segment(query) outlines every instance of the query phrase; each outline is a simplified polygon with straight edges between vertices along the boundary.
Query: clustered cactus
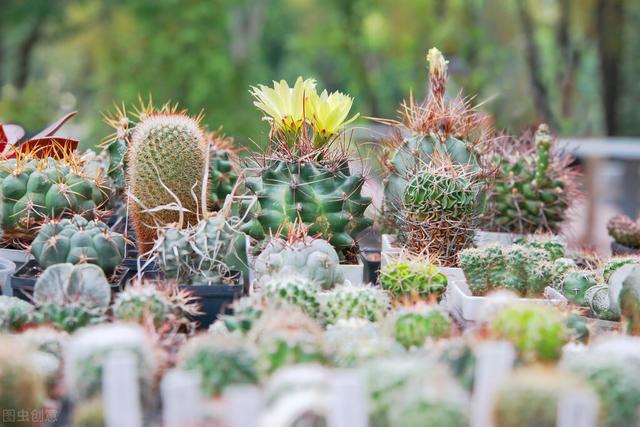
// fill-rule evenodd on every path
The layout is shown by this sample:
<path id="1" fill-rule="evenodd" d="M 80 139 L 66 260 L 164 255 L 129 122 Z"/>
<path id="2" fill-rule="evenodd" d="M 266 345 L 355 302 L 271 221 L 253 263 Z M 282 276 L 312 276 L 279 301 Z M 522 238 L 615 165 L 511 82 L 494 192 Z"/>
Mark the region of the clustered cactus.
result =
<path id="1" fill-rule="evenodd" d="M 395 319 L 394 325 L 395 333 L 395 339 L 406 348 L 419 347 L 423 345 L 428 338 L 437 339 L 450 337 L 452 326 L 452 322 L 447 313 L 436 306 L 424 304 L 418 304 L 418 305 L 402 307 L 397 310 L 394 315 Z"/>
<path id="2" fill-rule="evenodd" d="M 52 220 L 43 225 L 36 236 L 31 246 L 31 252 L 40 266 L 44 269 L 55 264 L 64 263 L 76 264 L 81 263 L 90 263 L 98 265 L 109 276 L 121 263 L 125 255 L 126 241 L 122 234 L 111 231 L 105 223 L 96 220 L 90 221 L 76 214 L 72 219 Z"/>
<path id="3" fill-rule="evenodd" d="M 306 314 L 314 318 L 318 316 L 320 312 L 320 305 L 317 295 L 320 289 L 316 282 L 310 280 L 304 276 L 290 275 L 280 278 L 272 278 L 264 284 L 264 294 L 267 299 L 274 301 L 278 301 L 300 307 Z"/>
<path id="4" fill-rule="evenodd" d="M 503 138 L 497 138 L 483 160 L 487 169 L 496 171 L 487 190 L 487 198 L 484 209 L 485 228 L 491 231 L 524 234 L 532 234 L 538 232 L 557 232 L 577 194 L 576 172 L 569 166 L 573 159 L 554 148 L 554 140 L 547 125 L 542 124 L 537 130 L 533 140 L 528 136 L 518 139 L 511 139 L 505 142 Z"/>
<path id="5" fill-rule="evenodd" d="M 638 219 L 634 220 L 623 214 L 612 217 L 607 224 L 607 229 L 611 237 L 619 244 L 632 249 L 640 249 L 640 224 Z"/>
<path id="6" fill-rule="evenodd" d="M 385 291 L 379 289 L 372 286 L 350 286 L 344 285 L 337 287 L 326 295 L 322 304 L 322 314 L 323 318 L 327 324 L 335 324 L 339 319 L 362 318 L 371 321 L 376 321 L 382 319 L 388 310 L 390 302 L 389 298 Z"/>
<path id="7" fill-rule="evenodd" d="M 448 281 L 446 276 L 438 271 L 437 267 L 430 263 L 419 259 L 406 259 L 402 258 L 386 264 L 380 270 L 379 282 L 381 287 L 387 291 L 395 300 L 399 300 L 407 298 L 416 297 L 427 299 L 431 297 L 440 298 L 447 289 Z"/>

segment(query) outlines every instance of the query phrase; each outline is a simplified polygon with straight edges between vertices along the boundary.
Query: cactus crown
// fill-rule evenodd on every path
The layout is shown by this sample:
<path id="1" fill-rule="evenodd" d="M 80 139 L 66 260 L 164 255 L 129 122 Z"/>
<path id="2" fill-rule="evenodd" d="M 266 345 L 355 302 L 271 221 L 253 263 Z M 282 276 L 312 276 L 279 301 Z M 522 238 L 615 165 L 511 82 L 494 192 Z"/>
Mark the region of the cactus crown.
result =
<path id="1" fill-rule="evenodd" d="M 423 345 L 428 338 L 436 339 L 450 337 L 452 326 L 452 322 L 446 312 L 437 306 L 423 303 L 419 303 L 414 305 L 407 305 L 397 308 L 393 314 L 394 324 L 394 333 L 396 341 L 408 349 L 412 347 L 419 347 Z"/>
<path id="2" fill-rule="evenodd" d="M 422 258 L 407 256 L 389 263 L 382 267 L 380 271 L 380 286 L 392 295 L 395 300 L 400 300 L 408 298 L 419 298 L 426 299 L 433 297 L 438 298 L 443 295 L 447 287 L 447 280 L 446 276 L 438 272 L 437 267 Z"/>
<path id="3" fill-rule="evenodd" d="M 264 294 L 269 300 L 282 302 L 300 307 L 305 313 L 314 318 L 318 316 L 320 309 L 320 305 L 317 297 L 317 293 L 320 289 L 317 283 L 304 276 L 288 275 L 283 277 L 273 277 L 264 283 Z"/>
<path id="4" fill-rule="evenodd" d="M 640 248 L 640 218 L 634 220 L 625 215 L 621 214 L 613 217 L 607 222 L 607 229 L 610 236 L 619 244 L 635 249 Z"/>
<path id="5" fill-rule="evenodd" d="M 380 289 L 369 285 L 363 286 L 357 286 L 341 285 L 330 291 L 323 302 L 323 315 L 324 321 L 328 324 L 336 323 L 340 319 L 348 319 L 353 317 L 366 319 L 370 321 L 376 321 L 382 319 L 385 315 L 389 308 L 390 302 L 389 297 L 386 292 Z"/>

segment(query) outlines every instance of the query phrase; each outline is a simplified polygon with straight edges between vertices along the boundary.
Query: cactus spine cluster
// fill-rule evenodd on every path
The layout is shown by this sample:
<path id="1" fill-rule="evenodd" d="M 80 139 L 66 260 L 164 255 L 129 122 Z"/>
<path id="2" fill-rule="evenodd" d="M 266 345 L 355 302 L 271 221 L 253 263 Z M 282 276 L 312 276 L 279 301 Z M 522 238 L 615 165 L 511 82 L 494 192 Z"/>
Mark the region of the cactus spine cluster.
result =
<path id="1" fill-rule="evenodd" d="M 382 319 L 388 311 L 390 302 L 389 297 L 386 292 L 378 288 L 371 286 L 353 286 L 343 285 L 338 287 L 323 296 L 322 309 L 323 318 L 327 324 L 335 324 L 339 319 L 360 318 L 372 321 L 376 321 Z"/>
<path id="2" fill-rule="evenodd" d="M 449 337 L 451 333 L 452 323 L 447 313 L 438 307 L 425 304 L 418 304 L 420 305 L 401 307 L 394 313 L 395 321 L 395 339 L 407 349 L 422 346 L 428 338 L 437 339 Z"/>
<path id="3" fill-rule="evenodd" d="M 625 215 L 616 215 L 609 220 L 607 224 L 607 229 L 611 237 L 619 244 L 632 249 L 640 249 L 640 223 L 639 219 L 633 220 Z"/>
<path id="4" fill-rule="evenodd" d="M 320 309 L 320 303 L 318 302 L 317 293 L 320 289 L 316 283 L 303 276 L 292 275 L 279 278 L 272 278 L 264 284 L 264 294 L 266 298 L 272 301 L 281 302 L 299 307 L 308 315 L 315 318 L 319 315 Z"/>
<path id="5" fill-rule="evenodd" d="M 90 263 L 98 265 L 108 275 L 114 272 L 116 267 L 120 265 L 125 254 L 125 238 L 122 234 L 111 231 L 105 223 L 96 220 L 90 221 L 76 214 L 72 219 L 64 219 L 60 221 L 52 220 L 42 226 L 31 246 L 31 252 L 40 266 L 44 269 L 55 264 L 64 263 L 76 264 L 81 263 Z"/>
<path id="6" fill-rule="evenodd" d="M 417 297 L 425 299 L 432 297 L 440 298 L 447 289 L 448 282 L 446 276 L 439 272 L 436 266 L 423 260 L 415 259 L 399 259 L 385 265 L 381 268 L 379 281 L 381 287 L 387 291 L 396 300 L 401 300 L 406 298 Z"/>
<path id="7" fill-rule="evenodd" d="M 496 141 L 495 146 L 486 157 L 487 168 L 496 171 L 489 187 L 485 209 L 485 227 L 492 231 L 525 234 L 532 234 L 536 232 L 557 232 L 562 221 L 566 218 L 567 210 L 575 199 L 577 194 L 575 172 L 569 166 L 573 158 L 554 151 L 554 140 L 546 125 L 540 125 L 532 142 L 526 137 L 507 142 L 502 140 Z"/>
<path id="8" fill-rule="evenodd" d="M 27 324 L 31 317 L 31 314 L 34 308 L 31 304 L 15 297 L 0 295 L 0 332 L 14 332 L 20 330 L 23 326 Z"/>

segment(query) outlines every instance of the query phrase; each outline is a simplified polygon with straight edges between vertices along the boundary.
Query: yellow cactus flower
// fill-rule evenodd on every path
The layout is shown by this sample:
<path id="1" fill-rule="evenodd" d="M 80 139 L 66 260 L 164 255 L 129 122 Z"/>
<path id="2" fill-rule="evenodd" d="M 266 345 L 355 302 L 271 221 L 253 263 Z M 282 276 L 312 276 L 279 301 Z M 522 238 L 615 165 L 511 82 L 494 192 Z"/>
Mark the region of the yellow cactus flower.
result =
<path id="1" fill-rule="evenodd" d="M 273 88 L 264 85 L 252 86 L 250 93 L 256 98 L 254 105 L 267 114 L 263 119 L 268 121 L 279 128 L 288 131 L 296 131 L 302 126 L 308 113 L 304 112 L 305 99 L 315 94 L 315 79 L 309 79 L 304 80 L 299 76 L 292 88 L 288 84 L 284 79 L 279 82 L 273 81 Z"/>
<path id="2" fill-rule="evenodd" d="M 319 96 L 315 91 L 308 96 L 307 109 L 312 125 L 318 137 L 325 141 L 346 125 L 354 121 L 359 117 L 359 113 L 347 120 L 347 117 L 352 106 L 353 98 L 340 92 L 334 92 L 330 94 L 325 89 Z"/>
<path id="3" fill-rule="evenodd" d="M 431 75 L 442 77 L 446 75 L 448 61 L 444 57 L 442 53 L 435 47 L 429 50 L 426 58 L 429 65 Z"/>

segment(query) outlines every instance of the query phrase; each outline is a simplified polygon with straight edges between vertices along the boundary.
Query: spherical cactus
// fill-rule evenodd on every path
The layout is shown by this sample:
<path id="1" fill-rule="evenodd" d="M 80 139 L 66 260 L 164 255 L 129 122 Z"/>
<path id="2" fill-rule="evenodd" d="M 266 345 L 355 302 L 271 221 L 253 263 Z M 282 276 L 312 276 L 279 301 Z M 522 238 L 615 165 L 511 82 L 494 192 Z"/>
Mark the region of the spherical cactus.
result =
<path id="1" fill-rule="evenodd" d="M 537 367 L 521 369 L 512 374 L 499 389 L 494 410 L 495 427 L 555 427 L 557 418 L 559 402 L 566 394 L 589 391 L 589 386 L 580 380 L 580 378 L 555 368 Z"/>
<path id="2" fill-rule="evenodd" d="M 428 338 L 437 339 L 450 337 L 452 326 L 452 322 L 448 315 L 441 309 L 436 306 L 421 304 L 413 306 L 401 307 L 393 314 L 394 324 L 395 339 L 407 349 L 422 346 Z"/>
<path id="3" fill-rule="evenodd" d="M 230 332 L 238 331 L 242 333 L 248 332 L 259 319 L 265 309 L 269 305 L 266 299 L 262 294 L 253 293 L 252 295 L 240 298 L 232 304 L 233 311 L 233 315 L 224 315 L 212 325 L 210 329 L 221 327 Z"/>
<path id="4" fill-rule="evenodd" d="M 485 208 L 485 228 L 494 231 L 523 234 L 532 234 L 536 232 L 557 232 L 561 222 L 565 219 L 568 209 L 576 198 L 577 191 L 576 172 L 569 166 L 573 158 L 553 150 L 553 139 L 546 125 L 541 125 L 537 131 L 533 142 L 527 137 L 510 141 L 498 140 L 494 150 L 486 156 L 486 167 L 497 172 L 491 183 Z"/>
<path id="5" fill-rule="evenodd" d="M 0 295 L 0 332 L 13 332 L 17 331 L 27 324 L 31 317 L 31 314 L 35 307 L 29 303 L 15 297 Z"/>
<path id="6" fill-rule="evenodd" d="M 562 313 L 553 307 L 536 304 L 527 304 L 521 303 L 508 306 L 498 311 L 488 323 L 488 331 L 493 338 L 506 340 L 512 342 L 519 352 L 522 359 L 526 362 L 536 361 L 549 362 L 556 361 L 561 355 L 562 348 L 567 341 L 567 335 Z"/>
<path id="7" fill-rule="evenodd" d="M 291 274 L 302 275 L 315 283 L 324 290 L 331 288 L 336 284 L 342 282 L 342 276 L 337 269 L 339 262 L 339 257 L 335 249 L 325 240 L 302 236 L 291 241 L 275 238 L 268 242 L 264 249 L 256 259 L 254 269 L 261 283 L 265 283 L 274 278 L 280 278 Z"/>
<path id="8" fill-rule="evenodd" d="M 392 339 L 381 333 L 380 329 L 377 324 L 365 319 L 357 318 L 351 318 L 347 319 L 340 319 L 334 324 L 328 325 L 326 331 L 325 335 L 332 360 L 337 366 L 345 368 L 356 367 L 365 361 L 390 354 L 395 349 L 396 345 Z"/>
<path id="9" fill-rule="evenodd" d="M 297 161 L 273 160 L 264 165 L 258 176 L 246 178 L 246 185 L 250 192 L 257 197 L 258 207 L 251 220 L 243 226 L 242 230 L 254 238 L 261 240 L 270 234 L 275 235 L 279 232 L 287 236 L 290 227 L 301 220 L 308 228 L 308 235 L 320 235 L 324 240 L 328 240 L 343 258 L 348 251 L 356 248 L 355 236 L 365 228 L 372 224 L 372 220 L 364 216 L 364 212 L 371 202 L 371 198 L 360 195 L 365 181 L 362 176 L 350 174 L 347 162 L 340 165 L 326 165 L 322 163 Z"/>
<path id="10" fill-rule="evenodd" d="M 585 291 L 584 300 L 585 304 L 589 307 L 592 313 L 598 318 L 605 320 L 619 320 L 619 315 L 611 307 L 611 303 L 609 291 L 609 286 L 605 284 L 600 284 L 589 288 Z"/>
<path id="11" fill-rule="evenodd" d="M 290 275 L 279 278 L 274 277 L 264 283 L 264 293 L 267 298 L 273 301 L 282 302 L 300 307 L 304 312 L 312 317 L 317 317 L 320 310 L 320 305 L 317 297 L 317 293 L 320 289 L 316 283 L 303 276 Z"/>
<path id="12" fill-rule="evenodd" d="M 82 263 L 90 263 L 98 265 L 108 275 L 114 272 L 116 267 L 120 265 L 125 254 L 125 238 L 122 234 L 111 231 L 105 223 L 98 221 L 88 221 L 84 218 L 76 215 L 71 219 L 64 219 L 60 221 L 52 220 L 42 226 L 31 246 L 31 252 L 40 266 L 44 269 L 54 264 L 65 263 L 77 264 Z"/>
<path id="13" fill-rule="evenodd" d="M 155 376 L 157 363 L 152 344 L 144 329 L 138 325 L 130 324 L 112 323 L 84 328 L 73 335 L 65 353 L 65 378 L 66 388 L 74 401 L 84 401 L 100 394 L 102 390 L 102 374 L 103 364 L 111 352 L 129 352 L 134 355 L 137 363 L 137 371 L 141 395 L 144 402 L 148 402 L 150 396 L 149 392 Z"/>
<path id="14" fill-rule="evenodd" d="M 640 248 L 640 222 L 636 219 L 635 221 L 625 215 L 616 215 L 609 220 L 607 224 L 607 229 L 610 236 L 614 238 L 615 242 L 628 248 L 636 249 Z"/>
<path id="15" fill-rule="evenodd" d="M 210 333 L 190 339 L 178 355 L 178 369 L 196 372 L 201 377 L 201 389 L 205 396 L 218 397 L 227 386 L 238 384 L 254 384 L 258 382 L 258 373 L 256 369 L 256 356 L 248 346 L 243 344 L 242 340 L 231 334 L 214 334 Z"/>
<path id="16" fill-rule="evenodd" d="M 323 305 L 322 312 L 322 316 L 327 324 L 332 324 L 336 322 L 340 319 L 359 318 L 375 321 L 382 319 L 385 315 L 389 308 L 390 301 L 387 293 L 383 290 L 370 286 L 352 286 L 342 285 L 322 296 L 321 303 Z"/>
<path id="17" fill-rule="evenodd" d="M 585 304 L 585 294 L 588 289 L 599 284 L 592 273 L 576 271 L 570 273 L 564 277 L 562 284 L 562 294 L 566 297 L 573 303 L 580 306 Z"/>
<path id="18" fill-rule="evenodd" d="M 157 234 L 155 227 L 178 222 L 181 215 L 184 215 L 184 225 L 196 223 L 201 204 L 198 198 L 204 178 L 207 146 L 206 136 L 197 119 L 188 116 L 183 112 L 177 112 L 168 107 L 157 111 L 151 111 L 143 115 L 132 131 L 128 154 L 128 179 L 131 193 L 135 199 L 131 206 L 132 220 L 138 241 L 140 253 L 145 253 L 151 249 Z M 179 203 L 184 210 L 180 213 L 175 210 L 169 209 L 167 205 Z"/>
<path id="19" fill-rule="evenodd" d="M 398 300 L 415 296 L 426 299 L 433 297 L 439 298 L 443 295 L 447 288 L 448 281 L 446 276 L 438 272 L 437 267 L 425 261 L 415 260 L 400 259 L 384 265 L 381 269 L 379 281 L 382 288 L 389 292 L 394 299 Z"/>

